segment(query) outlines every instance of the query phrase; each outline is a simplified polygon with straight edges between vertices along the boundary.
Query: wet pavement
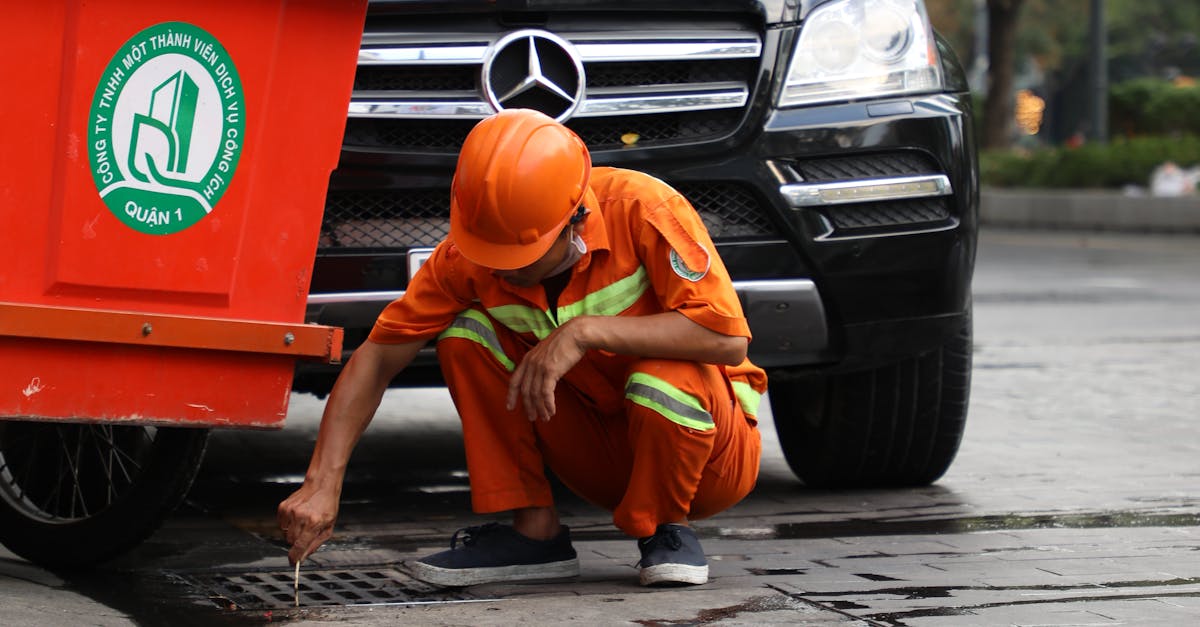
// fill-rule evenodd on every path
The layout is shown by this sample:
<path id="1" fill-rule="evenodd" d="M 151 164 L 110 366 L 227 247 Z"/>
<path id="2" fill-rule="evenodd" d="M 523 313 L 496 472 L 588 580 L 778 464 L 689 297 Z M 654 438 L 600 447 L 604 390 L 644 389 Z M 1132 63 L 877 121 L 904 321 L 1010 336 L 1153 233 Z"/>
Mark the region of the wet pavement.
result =
<path id="1" fill-rule="evenodd" d="M 531 624 L 1091 625 L 1200 624 L 1200 436 L 1200 238 L 990 231 L 983 236 L 975 292 L 976 344 L 971 413 L 959 457 L 943 479 L 931 487 L 897 490 L 821 491 L 803 489 L 789 472 L 766 419 L 763 469 L 756 492 L 732 510 L 697 524 L 711 567 L 711 583 L 694 588 L 642 589 L 636 583 L 637 547 L 612 527 L 606 514 L 559 490 L 560 507 L 580 555 L 582 575 L 571 582 L 487 585 L 449 591 L 430 588 L 408 577 L 406 561 L 445 546 L 454 529 L 494 518 L 472 516 L 457 423 L 444 390 L 393 391 L 360 445 L 350 469 L 337 536 L 301 570 L 300 608 L 274 522 L 274 508 L 301 480 L 322 404 L 311 396 L 295 396 L 288 426 L 283 432 L 215 431 L 204 466 L 187 502 L 144 546 L 87 575 L 53 575 L 0 551 L 0 624 L 111 624 L 234 625 L 272 622 L 430 625 Z"/>

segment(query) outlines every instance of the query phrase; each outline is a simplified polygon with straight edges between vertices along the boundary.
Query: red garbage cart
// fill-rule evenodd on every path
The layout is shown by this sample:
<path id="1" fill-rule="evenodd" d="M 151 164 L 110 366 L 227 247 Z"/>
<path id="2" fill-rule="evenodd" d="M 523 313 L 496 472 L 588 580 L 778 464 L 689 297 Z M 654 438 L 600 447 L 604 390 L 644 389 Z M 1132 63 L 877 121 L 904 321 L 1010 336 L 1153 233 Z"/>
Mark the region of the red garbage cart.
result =
<path id="1" fill-rule="evenodd" d="M 0 27 L 0 84 L 5 85 L 0 126 L 4 156 L 0 161 L 0 247 L 6 259 L 0 278 L 0 541 L 13 552 L 46 566 L 79 566 L 108 559 L 144 540 L 184 496 L 196 472 L 210 428 L 280 428 L 285 421 L 295 359 L 339 360 L 342 336 L 339 328 L 302 324 L 329 176 L 338 159 L 367 0 L 223 0 L 201 3 L 178 0 L 65 1 L 7 6 Z"/>

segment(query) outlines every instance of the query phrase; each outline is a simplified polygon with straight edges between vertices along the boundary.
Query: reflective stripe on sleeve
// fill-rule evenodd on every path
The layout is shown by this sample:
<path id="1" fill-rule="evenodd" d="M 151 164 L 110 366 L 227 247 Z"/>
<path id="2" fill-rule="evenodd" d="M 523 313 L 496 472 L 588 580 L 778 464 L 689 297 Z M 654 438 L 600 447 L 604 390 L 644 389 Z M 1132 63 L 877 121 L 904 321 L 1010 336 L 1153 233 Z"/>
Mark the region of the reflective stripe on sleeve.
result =
<path id="1" fill-rule="evenodd" d="M 703 406 L 697 398 L 677 388 L 666 381 L 645 373 L 635 372 L 629 378 L 625 386 L 625 397 L 633 402 L 656 412 L 679 425 L 701 431 L 713 430 L 716 426 L 711 415 Z"/>
<path id="2" fill-rule="evenodd" d="M 735 396 L 744 413 L 752 417 L 756 417 L 763 394 L 754 389 L 750 384 L 739 381 L 731 381 Z"/>
<path id="3" fill-rule="evenodd" d="M 554 330 L 555 326 L 548 313 L 539 309 L 522 305 L 512 304 L 489 308 L 487 313 L 508 328 L 517 333 L 531 333 L 540 340 L 546 338 Z"/>
<path id="4" fill-rule="evenodd" d="M 494 327 L 488 317 L 481 312 L 473 309 L 467 309 L 459 314 L 453 323 L 438 336 L 438 340 L 449 338 L 460 338 L 475 342 L 486 348 L 507 371 L 512 372 L 515 367 L 514 362 L 504 353 Z"/>

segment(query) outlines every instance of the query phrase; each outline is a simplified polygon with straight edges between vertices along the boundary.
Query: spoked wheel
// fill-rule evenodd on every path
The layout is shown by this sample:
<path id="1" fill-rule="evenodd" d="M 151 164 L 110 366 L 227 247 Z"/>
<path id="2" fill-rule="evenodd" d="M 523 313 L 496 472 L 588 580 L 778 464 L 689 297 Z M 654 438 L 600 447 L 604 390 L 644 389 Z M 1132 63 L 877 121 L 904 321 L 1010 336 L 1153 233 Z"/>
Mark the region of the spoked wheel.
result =
<path id="1" fill-rule="evenodd" d="M 110 559 L 142 542 L 184 498 L 199 467 L 208 435 L 207 429 L 165 428 L 103 424 L 65 424 L 45 422 L 0 421 L 0 541 L 15 553 L 43 566 L 65 568 L 88 566 Z"/>

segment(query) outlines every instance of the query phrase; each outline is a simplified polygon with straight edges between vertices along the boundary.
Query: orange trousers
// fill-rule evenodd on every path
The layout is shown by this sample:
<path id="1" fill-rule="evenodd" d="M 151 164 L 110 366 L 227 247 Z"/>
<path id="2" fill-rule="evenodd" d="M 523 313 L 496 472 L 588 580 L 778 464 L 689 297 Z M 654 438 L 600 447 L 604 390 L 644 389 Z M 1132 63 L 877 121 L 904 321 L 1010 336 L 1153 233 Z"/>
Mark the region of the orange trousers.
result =
<path id="1" fill-rule="evenodd" d="M 591 352 L 559 381 L 556 391 L 556 413 L 552 420 L 529 422 L 521 406 L 510 412 L 504 408 L 512 369 L 532 346 L 490 317 L 491 328 L 470 334 L 477 339 L 442 335 L 436 347 L 444 376 L 462 422 L 473 508 L 478 514 L 554 505 L 545 467 L 581 498 L 612 512 L 615 526 L 636 538 L 652 535 L 659 524 L 705 518 L 733 506 L 752 490 L 758 474 L 762 442 L 754 420 L 743 413 L 720 366 L 664 359 L 639 359 Z M 667 417 L 673 412 L 651 403 L 634 401 L 635 373 L 647 375 L 698 402 L 703 410 L 689 410 L 702 418 L 704 410 L 711 416 L 711 422 L 687 426 Z"/>

